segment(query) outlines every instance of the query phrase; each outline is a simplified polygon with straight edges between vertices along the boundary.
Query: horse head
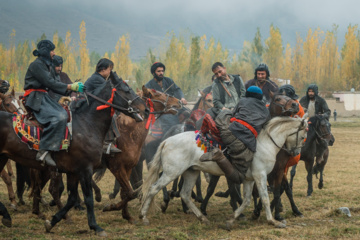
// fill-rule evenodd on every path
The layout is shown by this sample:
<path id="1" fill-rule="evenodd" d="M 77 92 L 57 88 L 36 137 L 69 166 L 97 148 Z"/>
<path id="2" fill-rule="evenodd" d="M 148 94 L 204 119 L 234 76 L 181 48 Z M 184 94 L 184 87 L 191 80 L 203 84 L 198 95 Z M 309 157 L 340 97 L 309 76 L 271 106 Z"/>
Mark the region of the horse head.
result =
<path id="1" fill-rule="evenodd" d="M 285 145 L 286 149 L 285 149 L 290 155 L 295 156 L 296 156 L 301 153 L 302 148 L 305 144 L 306 139 L 308 130 L 308 123 L 306 119 L 304 118 L 294 118 L 297 123 L 298 121 L 298 124 L 293 127 L 295 130 L 292 130 L 293 132 L 289 134 L 286 140 Z"/>
<path id="2" fill-rule="evenodd" d="M 327 145 L 333 146 L 332 145 L 335 140 L 331 132 L 331 125 L 327 118 L 324 115 L 318 114 L 313 117 L 309 119 L 316 135 L 318 141 L 324 141 L 328 144 Z"/>
<path id="3" fill-rule="evenodd" d="M 199 109 L 205 111 L 203 112 L 207 112 L 207 110 L 213 107 L 214 107 L 213 102 L 213 96 L 211 92 L 210 93 L 206 93 L 198 89 L 199 92 L 201 96 L 197 103 L 195 104 L 193 109 L 191 110 L 195 110 Z"/>
<path id="4" fill-rule="evenodd" d="M 14 87 L 11 92 L 7 94 L 0 93 L 1 104 L 0 109 L 0 110 L 5 111 L 11 113 L 17 112 L 21 114 L 24 114 L 24 112 L 21 107 L 20 102 L 20 101 L 16 99 L 15 94 Z"/>
<path id="5" fill-rule="evenodd" d="M 179 99 L 176 98 L 165 93 L 160 92 L 153 89 L 149 89 L 144 86 L 142 88 L 142 98 L 148 101 L 152 100 L 151 101 L 153 104 L 154 111 L 158 113 L 169 114 L 173 114 L 173 115 L 177 114 L 178 110 L 182 108 L 182 104 Z"/>
<path id="6" fill-rule="evenodd" d="M 118 106 L 114 107 L 115 111 L 120 111 L 129 116 L 133 118 L 138 122 L 144 121 L 143 119 L 148 117 L 149 111 L 145 104 L 138 95 L 136 95 L 134 91 L 129 87 L 127 83 L 117 76 L 117 73 L 111 72 L 110 76 L 109 81 L 113 90 L 112 98 L 113 104 Z"/>
<path id="7" fill-rule="evenodd" d="M 278 116 L 290 116 L 294 115 L 299 112 L 299 103 L 295 100 L 292 99 L 284 94 L 276 93 L 274 93 L 270 91 L 271 102 L 269 108 L 269 112 L 270 110 L 271 117 Z"/>

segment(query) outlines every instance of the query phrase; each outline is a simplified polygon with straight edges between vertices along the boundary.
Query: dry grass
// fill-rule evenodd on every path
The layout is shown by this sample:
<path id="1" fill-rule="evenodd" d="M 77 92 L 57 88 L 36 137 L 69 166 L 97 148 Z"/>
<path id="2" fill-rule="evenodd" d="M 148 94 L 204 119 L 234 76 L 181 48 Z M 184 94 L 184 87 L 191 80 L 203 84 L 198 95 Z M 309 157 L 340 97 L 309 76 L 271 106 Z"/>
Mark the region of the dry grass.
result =
<path id="1" fill-rule="evenodd" d="M 341 119 L 333 125 L 333 131 L 336 141 L 334 145 L 330 150 L 330 155 L 328 163 L 325 169 L 324 186 L 322 190 L 317 189 L 317 181 L 314 176 L 314 192 L 312 198 L 306 198 L 307 185 L 305 175 L 304 163 L 300 162 L 294 184 L 294 198 L 300 210 L 304 214 L 305 218 L 297 218 L 292 215 L 290 206 L 285 196 L 283 198 L 284 210 L 283 214 L 286 218 L 288 223 L 286 229 L 277 229 L 267 224 L 263 211 L 259 221 L 247 220 L 240 220 L 236 222 L 233 230 L 229 232 L 219 228 L 232 214 L 228 199 L 213 197 L 210 201 L 208 208 L 208 219 L 212 222 L 209 226 L 201 224 L 193 214 L 184 214 L 181 210 L 181 204 L 180 199 L 173 199 L 166 214 L 162 214 L 160 210 L 150 215 L 150 226 L 144 226 L 139 222 L 133 226 L 121 218 L 121 212 L 101 212 L 102 208 L 107 204 L 116 201 L 107 199 L 113 187 L 114 179 L 109 170 L 100 182 L 103 195 L 103 201 L 95 204 L 95 211 L 99 225 L 105 229 L 111 239 L 346 239 L 360 239 L 360 195 L 358 186 L 360 175 L 357 171 L 360 167 L 359 157 L 360 153 L 360 139 L 358 135 L 360 131 L 360 119 Z M 6 228 L 0 225 L 0 239 L 23 239 L 38 238 L 42 239 L 79 238 L 97 238 L 88 228 L 85 211 L 70 210 L 70 215 L 73 222 L 69 225 L 63 220 L 54 228 L 50 234 L 46 234 L 43 225 L 43 220 L 39 219 L 31 214 L 31 200 L 26 198 L 27 204 L 16 211 L 10 210 L 13 220 L 13 228 Z M 334 212 L 337 208 L 346 206 L 353 209 L 351 218 Z M 131 212 L 136 219 L 139 212 L 139 200 L 134 200 L 130 205 Z M 8 206 L 6 186 L 1 182 L 0 200 Z M 56 208 L 41 206 L 48 219 L 55 213 Z M 222 178 L 216 190 L 225 189 L 226 183 Z M 46 200 L 50 201 L 50 194 L 46 190 L 43 194 Z M 245 211 L 245 215 L 250 218 L 252 206 Z M 161 200 L 162 194 L 157 194 L 157 203 Z M 205 193 L 206 184 L 203 180 L 203 193 Z M 62 195 L 62 200 L 66 201 L 66 195 Z"/>

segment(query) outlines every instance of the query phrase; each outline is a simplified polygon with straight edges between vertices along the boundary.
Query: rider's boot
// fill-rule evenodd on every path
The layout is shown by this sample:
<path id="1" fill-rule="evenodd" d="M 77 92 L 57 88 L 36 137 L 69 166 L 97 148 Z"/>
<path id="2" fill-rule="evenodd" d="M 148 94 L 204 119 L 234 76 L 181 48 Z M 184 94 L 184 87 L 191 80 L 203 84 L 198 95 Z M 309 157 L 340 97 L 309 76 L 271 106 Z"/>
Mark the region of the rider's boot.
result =
<path id="1" fill-rule="evenodd" d="M 105 142 L 103 146 L 103 153 L 106 154 L 118 153 L 122 152 L 121 150 L 114 146 L 115 145 L 111 142 Z"/>
<path id="2" fill-rule="evenodd" d="M 43 165 L 46 163 L 47 165 L 55 167 L 56 166 L 56 162 L 52 159 L 50 152 L 45 150 L 39 150 L 36 156 L 36 160 L 42 162 L 42 166 Z"/>
<path id="3" fill-rule="evenodd" d="M 235 183 L 240 184 L 244 181 L 245 177 L 245 175 L 241 173 L 234 168 L 232 164 L 225 156 L 220 149 L 216 148 L 213 151 L 206 153 L 200 157 L 200 161 L 216 161 L 218 165 L 224 173 L 226 177 L 230 180 Z"/>

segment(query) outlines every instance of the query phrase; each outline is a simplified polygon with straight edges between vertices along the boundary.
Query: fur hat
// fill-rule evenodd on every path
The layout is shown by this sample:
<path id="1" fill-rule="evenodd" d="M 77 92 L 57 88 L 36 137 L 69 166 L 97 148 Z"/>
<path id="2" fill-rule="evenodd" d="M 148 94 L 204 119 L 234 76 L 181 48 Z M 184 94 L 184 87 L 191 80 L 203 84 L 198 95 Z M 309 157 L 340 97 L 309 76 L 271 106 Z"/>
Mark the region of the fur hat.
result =
<path id="1" fill-rule="evenodd" d="M 299 97 L 295 92 L 295 90 L 293 86 L 289 84 L 286 84 L 279 87 L 279 93 L 286 93 L 284 94 L 294 100 L 298 99 Z"/>
<path id="2" fill-rule="evenodd" d="M 63 64 L 63 58 L 60 56 L 55 55 L 53 58 L 53 62 L 54 66 L 58 67 L 59 66 L 62 64 Z"/>

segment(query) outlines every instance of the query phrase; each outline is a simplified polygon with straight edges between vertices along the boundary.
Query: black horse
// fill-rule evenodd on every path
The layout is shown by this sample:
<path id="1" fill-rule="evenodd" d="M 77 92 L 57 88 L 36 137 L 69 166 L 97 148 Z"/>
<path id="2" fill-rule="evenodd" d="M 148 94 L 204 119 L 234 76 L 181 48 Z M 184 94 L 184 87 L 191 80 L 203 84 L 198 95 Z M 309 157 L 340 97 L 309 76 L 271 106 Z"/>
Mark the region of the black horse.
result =
<path id="1" fill-rule="evenodd" d="M 112 117 L 111 113 L 113 109 L 120 111 L 135 118 L 140 121 L 143 119 L 139 116 L 139 112 L 144 115 L 149 113 L 145 103 L 136 95 L 124 81 L 111 74 L 110 80 L 103 85 L 92 94 L 88 94 L 88 99 L 81 100 L 81 104 L 77 109 L 72 111 L 72 116 L 73 132 L 71 145 L 67 151 L 62 151 L 56 152 L 52 155 L 56 162 L 58 171 L 67 173 L 67 188 L 70 192 L 66 206 L 53 216 L 51 221 L 46 220 L 45 227 L 48 232 L 56 225 L 74 205 L 76 201 L 78 193 L 78 184 L 80 182 L 84 196 L 84 200 L 87 208 L 88 226 L 101 236 L 106 236 L 106 233 L 96 222 L 91 184 L 93 168 L 101 164 L 102 147 L 105 136 L 110 126 Z M 44 169 L 40 162 L 35 160 L 37 151 L 28 149 L 27 144 L 23 143 L 15 133 L 13 129 L 12 114 L 0 112 L 0 170 L 2 170 L 9 158 L 31 168 Z M 109 107 L 102 110 L 97 110 L 98 106 L 106 104 Z"/>

